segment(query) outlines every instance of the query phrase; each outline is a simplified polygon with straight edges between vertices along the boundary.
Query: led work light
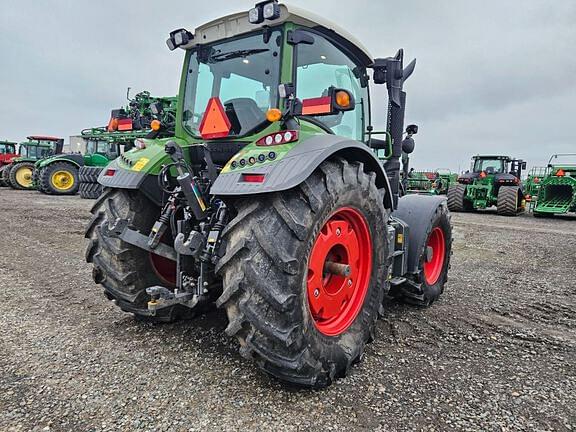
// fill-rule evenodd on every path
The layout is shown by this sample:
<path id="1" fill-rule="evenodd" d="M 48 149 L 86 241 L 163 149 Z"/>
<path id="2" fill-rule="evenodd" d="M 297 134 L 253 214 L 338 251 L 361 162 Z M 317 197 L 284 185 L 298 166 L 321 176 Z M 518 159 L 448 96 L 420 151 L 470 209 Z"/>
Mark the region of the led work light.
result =
<path id="1" fill-rule="evenodd" d="M 249 22 L 252 24 L 259 24 L 266 20 L 274 20 L 280 18 L 280 7 L 278 4 L 277 0 L 271 1 L 266 1 L 258 3 L 249 12 Z"/>

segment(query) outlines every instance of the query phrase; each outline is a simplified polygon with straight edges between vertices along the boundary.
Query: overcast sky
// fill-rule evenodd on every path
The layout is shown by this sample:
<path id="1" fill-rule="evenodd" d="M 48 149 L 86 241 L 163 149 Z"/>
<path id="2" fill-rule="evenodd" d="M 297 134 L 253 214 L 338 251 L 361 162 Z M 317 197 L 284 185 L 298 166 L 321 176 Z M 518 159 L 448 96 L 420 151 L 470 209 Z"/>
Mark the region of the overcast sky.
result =
<path id="1" fill-rule="evenodd" d="M 341 25 L 362 40 L 375 57 L 391 56 L 400 47 L 404 47 L 407 58 L 417 57 L 417 69 L 405 86 L 408 96 L 407 121 L 420 125 L 413 161 L 415 168 L 467 168 L 471 155 L 479 152 L 505 154 L 526 159 L 530 165 L 544 164 L 552 152 L 576 152 L 576 0 L 489 0 L 475 1 L 453 0 L 376 0 L 294 0 L 288 3 L 305 8 Z M 216 17 L 250 8 L 254 2 L 240 0 L 180 1 L 0 0 L 0 138 L 21 141 L 29 134 L 48 134 L 69 137 L 84 128 L 106 124 L 111 108 L 124 105 L 126 88 L 130 86 L 134 92 L 147 89 L 155 95 L 173 95 L 177 93 L 183 54 L 181 50 L 170 52 L 164 44 L 170 30 L 181 27 L 192 29 Z"/>

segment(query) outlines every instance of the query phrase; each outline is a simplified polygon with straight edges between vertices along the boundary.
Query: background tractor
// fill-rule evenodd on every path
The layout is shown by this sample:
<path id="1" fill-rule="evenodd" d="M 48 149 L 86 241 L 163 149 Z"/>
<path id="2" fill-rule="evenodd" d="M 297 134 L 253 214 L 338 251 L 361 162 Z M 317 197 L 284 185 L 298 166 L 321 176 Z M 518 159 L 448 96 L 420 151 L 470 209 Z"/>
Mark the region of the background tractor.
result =
<path id="1" fill-rule="evenodd" d="M 539 177 L 537 194 L 537 198 L 532 208 L 534 217 L 543 217 L 569 213 L 576 213 L 576 154 L 556 154 L 551 156 L 546 171 Z M 560 158 L 564 160 L 561 163 L 556 160 Z"/>
<path id="2" fill-rule="evenodd" d="M 19 155 L 16 148 L 17 144 L 18 143 L 6 141 L 0 141 L 0 187 L 9 186 L 8 180 L 8 176 L 4 177 L 4 172 L 16 157 L 17 158 Z"/>
<path id="3" fill-rule="evenodd" d="M 354 37 L 337 26 L 304 11 L 271 1 L 257 4 L 252 10 L 227 16 L 190 31 L 182 28 L 171 33 L 167 43 L 170 49 L 182 48 L 185 52 L 174 137 L 142 140 L 143 145 L 127 152 L 107 166 L 98 179 L 106 190 L 92 208 L 93 217 L 87 229 L 87 261 L 93 264 L 93 278 L 116 305 L 142 319 L 164 322 L 192 316 L 213 303 L 226 310 L 229 322 L 225 332 L 239 341 L 241 354 L 278 379 L 305 386 L 323 387 L 345 374 L 362 358 L 365 344 L 374 338 L 376 321 L 383 308 L 384 295 L 392 295 L 426 307 L 443 293 L 450 261 L 452 230 L 445 198 L 419 195 L 400 196 L 400 171 L 409 172 L 400 158 L 414 149 L 415 125 L 404 128 L 406 93 L 401 89 L 416 65 L 414 60 L 404 68 L 402 49 L 393 57 L 374 59 Z M 387 85 L 389 100 L 378 102 L 390 111 L 381 118 L 387 129 L 377 133 L 371 123 L 370 84 Z"/>
<path id="4" fill-rule="evenodd" d="M 75 195 L 79 190 L 82 198 L 97 198 L 101 192 L 101 185 L 97 184 L 97 179 L 102 169 L 123 152 L 133 147 L 136 139 L 165 132 L 174 122 L 176 98 L 165 98 L 151 97 L 149 92 L 145 91 L 139 93 L 131 100 L 128 89 L 127 95 L 129 102 L 126 108 L 112 110 L 108 126 L 83 130 L 81 134 L 86 144 L 86 150 L 84 154 L 62 154 L 40 160 L 35 165 L 35 178 L 37 178 L 37 189 L 44 193 L 56 195 Z"/>
<path id="5" fill-rule="evenodd" d="M 473 157 L 471 170 L 459 176 L 456 184 L 451 186 L 448 191 L 448 205 L 451 211 L 469 211 L 496 206 L 498 214 L 508 216 L 515 216 L 525 210 L 525 198 L 521 178 L 522 170 L 526 169 L 526 162 L 506 156 L 482 156 L 478 155 Z"/>
<path id="6" fill-rule="evenodd" d="M 10 186 L 16 189 L 34 189 L 34 166 L 37 161 L 54 155 L 62 153 L 64 142 L 62 138 L 46 136 L 29 136 L 27 142 L 20 143 L 19 148 L 19 157 L 15 158 L 9 166 L 3 170 L 3 178 L 7 180 Z"/>
<path id="7" fill-rule="evenodd" d="M 450 186 L 457 183 L 457 174 L 453 173 L 448 169 L 438 169 L 434 170 L 428 170 L 420 171 L 410 170 L 408 174 L 407 181 L 406 193 L 411 194 L 446 195 Z"/>

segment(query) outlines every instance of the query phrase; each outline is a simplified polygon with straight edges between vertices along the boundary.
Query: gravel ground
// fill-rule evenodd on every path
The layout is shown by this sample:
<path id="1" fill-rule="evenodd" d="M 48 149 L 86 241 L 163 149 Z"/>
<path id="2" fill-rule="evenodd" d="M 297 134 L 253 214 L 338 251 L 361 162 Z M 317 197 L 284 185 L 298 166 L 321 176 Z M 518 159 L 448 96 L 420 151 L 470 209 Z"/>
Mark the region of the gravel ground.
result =
<path id="1" fill-rule="evenodd" d="M 378 323 L 378 339 L 368 347 L 365 359 L 348 376 L 322 392 L 289 388 L 264 375 L 237 354 L 236 342 L 225 337 L 226 316 L 219 310 L 189 322 L 155 326 L 139 323 L 106 300 L 91 278 L 91 267 L 85 263 L 83 231 L 91 202 L 74 197 L 50 197 L 37 193 L 0 189 L 0 291 L 3 295 L 0 313 L 0 431 L 73 431 L 143 430 L 166 431 L 211 430 L 479 430 L 486 431 L 531 430 L 576 430 L 576 220 L 538 220 L 528 216 L 505 218 L 492 214 L 453 214 L 455 233 L 453 264 L 446 293 L 433 307 L 423 310 L 391 302 L 387 306 L 388 315 Z"/>

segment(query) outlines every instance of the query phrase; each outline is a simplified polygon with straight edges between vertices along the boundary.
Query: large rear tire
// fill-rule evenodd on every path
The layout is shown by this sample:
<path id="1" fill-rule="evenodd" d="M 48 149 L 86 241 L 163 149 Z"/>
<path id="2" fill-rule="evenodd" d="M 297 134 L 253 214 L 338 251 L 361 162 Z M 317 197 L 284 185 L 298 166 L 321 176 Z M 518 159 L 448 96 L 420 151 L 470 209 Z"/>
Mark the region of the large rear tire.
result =
<path id="1" fill-rule="evenodd" d="M 457 212 L 463 212 L 472 210 L 472 206 L 470 202 L 466 199 L 466 192 L 467 186 L 463 184 L 456 184 L 449 187 L 447 194 L 448 207 L 450 211 Z"/>
<path id="2" fill-rule="evenodd" d="M 76 165 L 68 162 L 55 162 L 43 168 L 39 173 L 39 189 L 45 193 L 55 195 L 73 195 L 77 193 L 79 187 L 78 168 Z"/>
<path id="3" fill-rule="evenodd" d="M 10 186 L 15 189 L 22 190 L 28 190 L 33 189 L 33 181 L 34 163 L 30 162 L 17 162 L 12 165 L 9 174 Z"/>
<path id="4" fill-rule="evenodd" d="M 260 368 L 281 380 L 304 386 L 325 387 L 335 379 L 346 375 L 353 363 L 361 359 L 365 346 L 373 337 L 375 325 L 382 302 L 387 271 L 387 256 L 386 225 L 389 214 L 384 208 L 381 193 L 375 185 L 375 173 L 365 173 L 363 164 L 339 160 L 326 162 L 298 187 L 288 191 L 238 200 L 233 204 L 238 213 L 223 232 L 228 246 L 216 269 L 223 278 L 224 290 L 216 305 L 225 308 L 229 319 L 226 334 L 239 338 L 241 355 L 254 359 Z M 352 270 L 349 276 L 326 273 L 325 261 L 348 264 Z"/>
<path id="5" fill-rule="evenodd" d="M 505 216 L 516 216 L 524 211 L 525 206 L 524 203 L 524 198 L 519 187 L 515 186 L 501 186 L 499 189 L 497 199 L 497 214 Z"/>
<path id="6" fill-rule="evenodd" d="M 98 183 L 80 183 L 79 190 L 79 194 L 80 198 L 85 199 L 98 199 L 102 193 L 103 189 L 102 185 Z"/>
<path id="7" fill-rule="evenodd" d="M 175 263 L 157 256 L 117 238 L 108 237 L 104 228 L 109 222 L 113 224 L 118 217 L 130 220 L 130 227 L 143 233 L 148 233 L 159 215 L 161 210 L 140 193 L 136 191 L 109 189 L 100 197 L 91 210 L 93 217 L 87 228 L 85 235 L 90 241 L 86 251 L 86 261 L 93 264 L 93 277 L 95 282 L 102 285 L 109 300 L 113 300 L 123 311 L 132 313 L 139 318 L 155 322 L 168 322 L 183 318 L 190 318 L 195 315 L 195 311 L 179 305 L 158 310 L 155 316 L 151 315 L 147 307 L 150 298 L 146 292 L 146 288 L 156 285 L 169 287 L 175 276 Z"/>

